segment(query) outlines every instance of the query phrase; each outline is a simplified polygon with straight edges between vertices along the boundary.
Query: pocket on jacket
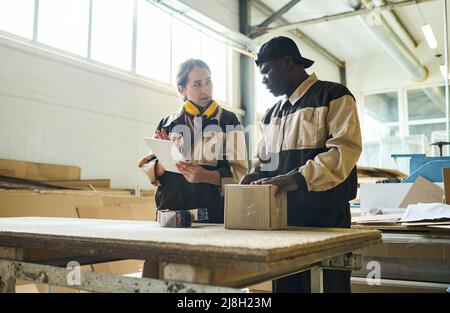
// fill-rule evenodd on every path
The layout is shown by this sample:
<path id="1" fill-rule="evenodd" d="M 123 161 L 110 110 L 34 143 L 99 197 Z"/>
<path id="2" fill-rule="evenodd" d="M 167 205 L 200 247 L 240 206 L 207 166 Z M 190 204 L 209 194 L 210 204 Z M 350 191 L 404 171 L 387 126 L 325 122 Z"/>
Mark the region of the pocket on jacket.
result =
<path id="1" fill-rule="evenodd" d="M 297 140 L 298 148 L 317 148 L 317 135 L 319 119 L 318 112 L 315 108 L 308 107 L 300 110 L 300 115 L 298 119 L 298 135 Z"/>

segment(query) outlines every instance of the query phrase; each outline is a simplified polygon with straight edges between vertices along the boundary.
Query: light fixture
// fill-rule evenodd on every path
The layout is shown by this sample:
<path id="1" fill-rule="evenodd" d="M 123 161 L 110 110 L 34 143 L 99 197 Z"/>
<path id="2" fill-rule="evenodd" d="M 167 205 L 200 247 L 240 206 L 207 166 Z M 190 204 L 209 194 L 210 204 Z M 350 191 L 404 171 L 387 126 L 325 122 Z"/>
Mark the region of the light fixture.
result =
<path id="1" fill-rule="evenodd" d="M 429 24 L 425 24 L 422 26 L 422 30 L 429 46 L 432 49 L 436 49 L 437 47 L 437 42 L 432 29 L 430 25 Z"/>
<path id="2" fill-rule="evenodd" d="M 445 78 L 446 74 L 446 66 L 444 65 L 440 65 L 440 70 L 443 77 Z M 450 79 L 450 73 L 448 73 L 448 79 Z"/>

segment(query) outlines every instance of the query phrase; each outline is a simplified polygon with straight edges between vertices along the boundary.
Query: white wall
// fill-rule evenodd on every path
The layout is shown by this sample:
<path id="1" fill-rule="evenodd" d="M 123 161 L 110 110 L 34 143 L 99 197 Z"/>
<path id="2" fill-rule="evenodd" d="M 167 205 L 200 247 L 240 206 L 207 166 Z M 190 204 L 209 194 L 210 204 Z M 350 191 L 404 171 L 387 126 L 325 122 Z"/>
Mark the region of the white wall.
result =
<path id="1" fill-rule="evenodd" d="M 18 43 L 2 39 L 0 45 L 0 158 L 81 166 L 82 179 L 99 178 L 111 178 L 112 186 L 133 188 L 137 183 L 144 188 L 150 186 L 145 176 L 137 167 L 137 163 L 147 151 L 143 137 L 152 135 L 157 124 L 162 116 L 177 109 L 180 105 L 175 90 L 145 81 L 132 78 L 127 79 L 125 74 L 118 74 L 60 56 Z"/>

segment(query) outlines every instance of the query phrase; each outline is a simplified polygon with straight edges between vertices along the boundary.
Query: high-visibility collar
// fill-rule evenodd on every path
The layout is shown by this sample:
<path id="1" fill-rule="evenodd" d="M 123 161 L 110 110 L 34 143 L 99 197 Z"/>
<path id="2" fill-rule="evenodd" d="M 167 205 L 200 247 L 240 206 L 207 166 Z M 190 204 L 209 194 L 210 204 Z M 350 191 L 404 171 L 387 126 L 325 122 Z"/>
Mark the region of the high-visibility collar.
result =
<path id="1" fill-rule="evenodd" d="M 214 101 L 211 102 L 203 113 L 201 113 L 197 106 L 193 103 L 191 101 L 187 100 L 184 104 L 183 106 L 186 112 L 195 117 L 198 116 L 204 116 L 208 118 L 209 118 L 216 112 L 218 108 L 218 104 Z"/>

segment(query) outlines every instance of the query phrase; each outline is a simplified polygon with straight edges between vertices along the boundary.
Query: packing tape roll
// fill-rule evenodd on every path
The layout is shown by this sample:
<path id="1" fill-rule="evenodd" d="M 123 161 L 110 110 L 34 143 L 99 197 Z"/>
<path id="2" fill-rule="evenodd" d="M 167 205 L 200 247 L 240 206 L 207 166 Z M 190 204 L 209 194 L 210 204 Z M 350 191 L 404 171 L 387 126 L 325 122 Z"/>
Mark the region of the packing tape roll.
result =
<path id="1" fill-rule="evenodd" d="M 206 208 L 200 208 L 202 209 L 180 210 L 175 211 L 169 210 L 157 210 L 157 220 L 160 224 L 160 226 L 165 227 L 191 227 L 193 221 L 208 221 L 208 212 Z"/>

